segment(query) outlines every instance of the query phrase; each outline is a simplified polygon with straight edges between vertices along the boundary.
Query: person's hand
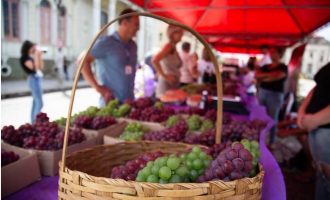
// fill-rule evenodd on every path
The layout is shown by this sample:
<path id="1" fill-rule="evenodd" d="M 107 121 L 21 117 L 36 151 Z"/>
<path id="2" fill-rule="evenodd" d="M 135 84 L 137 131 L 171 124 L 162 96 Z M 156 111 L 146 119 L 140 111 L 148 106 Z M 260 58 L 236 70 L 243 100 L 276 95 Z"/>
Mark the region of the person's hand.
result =
<path id="1" fill-rule="evenodd" d="M 97 88 L 97 92 L 99 92 L 102 96 L 105 102 L 106 105 L 112 98 L 113 100 L 113 95 L 112 93 L 107 87 L 103 86 L 98 86 Z"/>
<path id="2" fill-rule="evenodd" d="M 170 84 L 175 84 L 176 80 L 176 77 L 174 75 L 170 74 L 165 74 L 164 79 Z"/>
<path id="3" fill-rule="evenodd" d="M 308 130 L 309 131 L 311 131 L 317 128 L 319 125 L 317 118 L 316 119 L 315 115 L 311 114 L 306 114 L 302 116 L 301 123 L 302 127 Z"/>

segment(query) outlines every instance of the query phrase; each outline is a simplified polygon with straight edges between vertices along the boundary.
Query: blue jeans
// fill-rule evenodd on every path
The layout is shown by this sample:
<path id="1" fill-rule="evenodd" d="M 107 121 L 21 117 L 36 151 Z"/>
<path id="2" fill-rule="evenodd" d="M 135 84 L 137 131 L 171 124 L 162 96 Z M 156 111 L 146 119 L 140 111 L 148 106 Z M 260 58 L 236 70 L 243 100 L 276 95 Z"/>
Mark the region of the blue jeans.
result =
<path id="1" fill-rule="evenodd" d="M 330 180 L 327 179 L 322 171 L 321 167 L 320 166 L 322 163 L 328 165 L 330 165 L 330 128 L 319 128 L 317 129 L 312 131 L 308 136 L 309 144 L 311 152 L 317 171 L 316 189 L 315 194 L 315 200 L 317 200 L 330 199 Z"/>
<path id="2" fill-rule="evenodd" d="M 276 126 L 278 121 L 280 110 L 284 100 L 284 94 L 280 92 L 277 92 L 261 88 L 260 89 L 258 95 L 259 103 L 264 106 L 266 107 L 267 114 L 274 120 L 275 124 L 270 133 L 270 139 L 269 143 L 271 144 L 274 142 L 275 138 Z"/>
<path id="3" fill-rule="evenodd" d="M 31 114 L 31 122 L 34 122 L 37 114 L 40 112 L 43 106 L 42 93 L 42 89 L 41 84 L 42 78 L 37 76 L 38 75 L 29 75 L 28 78 L 28 83 L 31 90 L 32 95 L 33 99 Z"/>

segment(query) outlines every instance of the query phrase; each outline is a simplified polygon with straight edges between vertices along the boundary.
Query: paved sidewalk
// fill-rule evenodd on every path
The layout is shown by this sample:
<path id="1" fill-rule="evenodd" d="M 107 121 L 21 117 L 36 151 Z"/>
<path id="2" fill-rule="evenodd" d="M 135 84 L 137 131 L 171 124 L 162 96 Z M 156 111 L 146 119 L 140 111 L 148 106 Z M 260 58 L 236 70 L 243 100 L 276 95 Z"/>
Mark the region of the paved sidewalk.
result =
<path id="1" fill-rule="evenodd" d="M 1 81 L 1 99 L 11 98 L 15 97 L 26 96 L 32 95 L 31 94 L 28 84 L 26 80 L 17 80 L 13 81 Z M 74 81 L 67 81 L 56 79 L 43 79 L 42 84 L 44 94 L 45 93 L 60 91 L 70 90 L 72 88 L 73 82 Z M 78 82 L 78 88 L 86 88 L 90 86 L 83 80 L 82 80 Z"/>

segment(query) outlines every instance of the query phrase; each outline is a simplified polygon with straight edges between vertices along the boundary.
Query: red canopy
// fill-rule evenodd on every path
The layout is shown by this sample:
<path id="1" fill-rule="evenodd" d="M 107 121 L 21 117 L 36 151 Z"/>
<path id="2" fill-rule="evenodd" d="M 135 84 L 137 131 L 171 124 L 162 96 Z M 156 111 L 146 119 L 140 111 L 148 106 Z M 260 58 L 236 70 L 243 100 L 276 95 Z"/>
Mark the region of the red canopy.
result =
<path id="1" fill-rule="evenodd" d="M 206 37 L 209 42 L 217 49 L 228 52 L 249 52 L 257 50 L 261 45 L 266 44 L 270 46 L 289 46 L 306 36 L 321 26 L 330 21 L 330 0 L 131 0 L 132 2 L 153 13 L 174 19 L 183 23 L 193 28 Z"/>

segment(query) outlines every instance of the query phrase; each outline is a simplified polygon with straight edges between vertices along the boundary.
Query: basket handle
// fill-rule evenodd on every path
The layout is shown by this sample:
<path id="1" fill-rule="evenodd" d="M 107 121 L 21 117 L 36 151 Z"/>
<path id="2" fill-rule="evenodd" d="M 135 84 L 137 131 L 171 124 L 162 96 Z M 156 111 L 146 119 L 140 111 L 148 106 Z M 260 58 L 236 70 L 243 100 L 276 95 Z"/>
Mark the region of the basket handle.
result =
<path id="1" fill-rule="evenodd" d="M 93 39 L 87 50 L 87 51 L 83 58 L 82 62 L 80 62 L 78 69 L 76 72 L 75 77 L 72 88 L 70 98 L 69 110 L 68 110 L 66 123 L 65 130 L 64 142 L 62 154 L 62 159 L 61 166 L 63 173 L 66 165 L 66 157 L 68 142 L 68 136 L 73 105 L 78 82 L 82 68 L 85 64 L 87 55 L 89 54 L 92 48 L 96 41 L 103 32 L 111 25 L 115 22 L 119 20 L 127 17 L 136 16 L 142 16 L 154 18 L 164 22 L 168 24 L 177 26 L 189 32 L 195 36 L 204 46 L 209 54 L 211 55 L 211 59 L 214 65 L 216 74 L 217 90 L 218 101 L 217 102 L 217 111 L 216 134 L 216 144 L 219 144 L 221 140 L 222 120 L 222 80 L 219 69 L 219 66 L 215 57 L 211 49 L 206 41 L 195 31 L 191 28 L 178 22 L 174 20 L 152 14 L 148 13 L 141 13 L 135 12 L 133 13 L 129 13 L 118 17 L 106 24 L 97 34 Z"/>

